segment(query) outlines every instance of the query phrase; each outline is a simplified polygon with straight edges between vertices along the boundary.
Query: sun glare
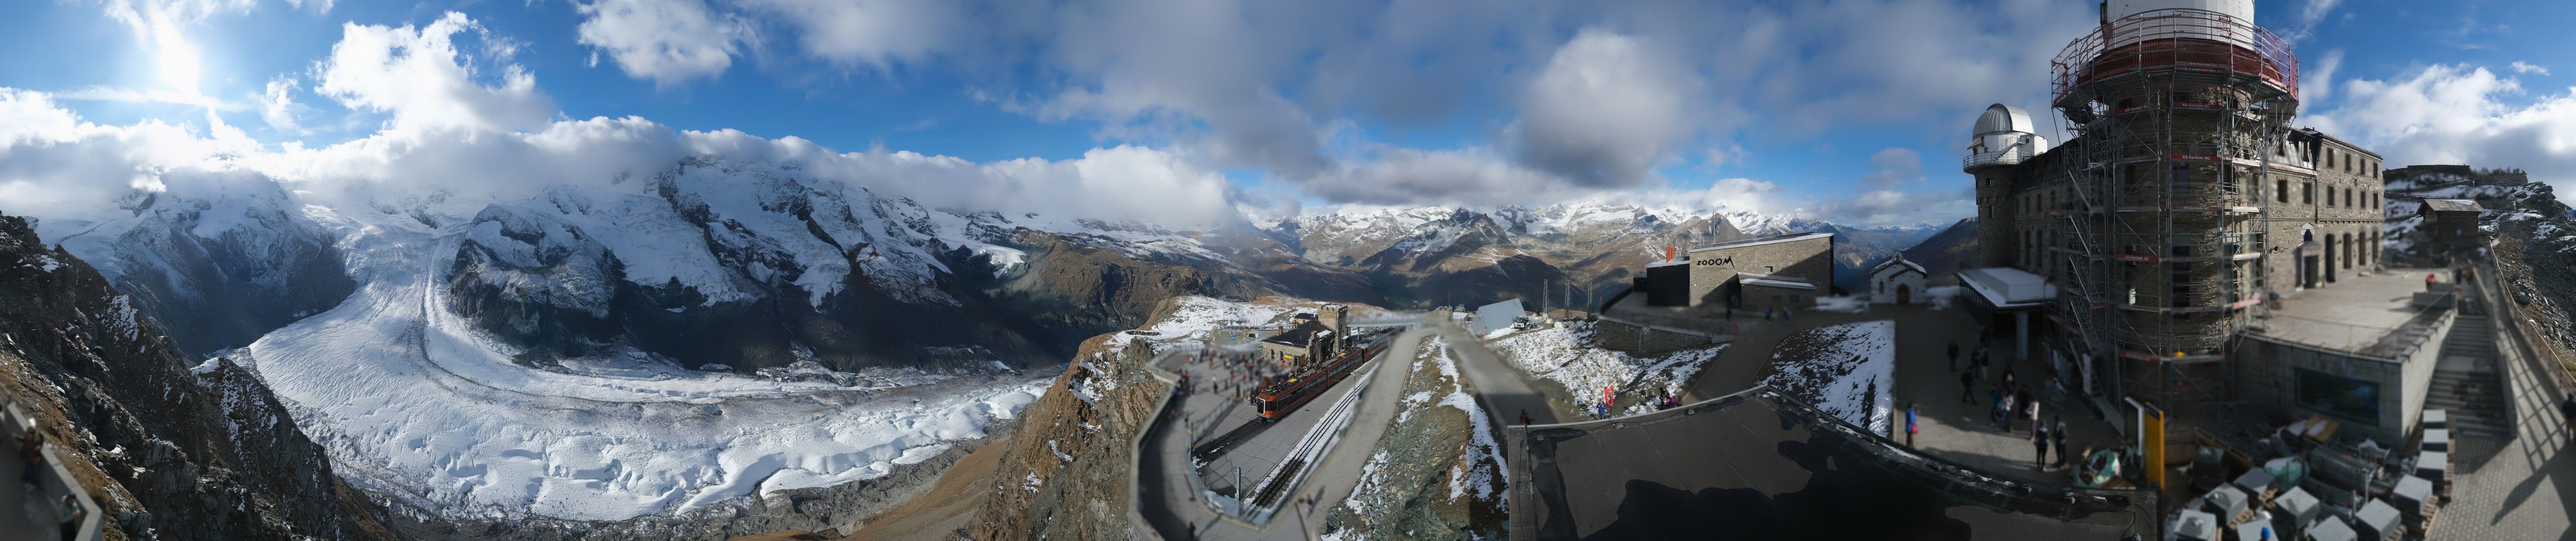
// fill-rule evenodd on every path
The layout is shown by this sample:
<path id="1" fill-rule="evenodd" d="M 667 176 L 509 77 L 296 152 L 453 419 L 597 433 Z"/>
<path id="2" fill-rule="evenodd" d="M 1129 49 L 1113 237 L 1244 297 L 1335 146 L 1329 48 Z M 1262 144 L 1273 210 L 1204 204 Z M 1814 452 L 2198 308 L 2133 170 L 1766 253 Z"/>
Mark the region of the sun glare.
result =
<path id="1" fill-rule="evenodd" d="M 201 57 L 195 46 L 187 41 L 175 25 L 165 14 L 152 13 L 149 21 L 156 58 L 154 65 L 155 75 L 168 90 L 187 96 L 200 96 L 199 84 L 202 76 Z"/>

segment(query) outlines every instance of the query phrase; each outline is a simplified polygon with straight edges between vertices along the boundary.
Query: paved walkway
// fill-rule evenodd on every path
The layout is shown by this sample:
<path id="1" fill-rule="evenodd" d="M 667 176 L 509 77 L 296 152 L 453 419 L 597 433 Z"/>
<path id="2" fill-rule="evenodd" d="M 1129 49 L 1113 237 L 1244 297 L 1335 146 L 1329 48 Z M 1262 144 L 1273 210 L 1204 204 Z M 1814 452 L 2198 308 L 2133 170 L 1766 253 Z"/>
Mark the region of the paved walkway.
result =
<path id="1" fill-rule="evenodd" d="M 1894 396 L 1900 406 L 1911 402 L 1919 407 L 1917 450 L 1995 475 L 2058 483 L 2071 482 L 2066 470 L 2042 471 L 2034 467 L 2034 449 L 2027 436 L 2026 420 L 2008 432 L 1988 421 L 1986 391 L 1999 384 L 2003 367 L 2013 366 L 2018 380 L 2031 384 L 2049 377 L 2053 370 L 2037 359 L 2013 364 L 2008 341 L 1990 345 L 1997 363 L 1975 390 L 1974 403 L 1962 403 L 1958 372 L 1951 369 L 1945 347 L 1954 339 L 1962 350 L 1958 366 L 1962 369 L 1976 346 L 1976 323 L 1961 309 L 1936 310 L 1923 305 L 1875 305 L 1861 313 L 1803 311 L 1792 321 L 1747 320 L 1734 343 L 1714 360 L 1689 387 L 1684 399 L 1694 402 L 1734 393 L 1757 383 L 1780 341 L 1795 332 L 1816 327 L 1872 320 L 1895 320 L 1897 357 Z M 2063 414 L 2072 436 L 2068 445 L 2079 452 L 2090 444 L 2111 445 L 2118 441 L 2116 429 L 2076 404 L 2043 403 L 2043 419 Z M 1897 426 L 1903 424 L 1900 409 Z"/>
<path id="2" fill-rule="evenodd" d="M 2433 540 L 2576 540 L 2576 531 L 2571 531 L 2569 516 L 2576 513 L 2576 453 L 2569 453 L 2569 424 L 2555 406 L 2568 390 L 2550 381 L 2539 365 L 2525 358 L 2507 333 L 2498 333 L 2500 362 L 2510 391 L 2514 436 L 2509 440 L 2463 435 L 2458 442 L 2461 456 L 2486 458 L 2454 464 L 2462 469 L 2452 489 L 2453 500 L 2444 506 L 2430 533 Z"/>

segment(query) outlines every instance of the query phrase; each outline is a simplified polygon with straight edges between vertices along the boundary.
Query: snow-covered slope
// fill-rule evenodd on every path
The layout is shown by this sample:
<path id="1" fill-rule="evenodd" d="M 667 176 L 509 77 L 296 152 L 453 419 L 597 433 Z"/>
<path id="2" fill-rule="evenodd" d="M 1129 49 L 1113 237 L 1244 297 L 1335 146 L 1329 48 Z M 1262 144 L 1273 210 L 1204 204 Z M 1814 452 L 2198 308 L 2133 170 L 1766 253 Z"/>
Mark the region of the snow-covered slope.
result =
<path id="1" fill-rule="evenodd" d="M 648 352 L 615 344 L 550 367 L 513 362 L 525 347 L 495 337 L 473 324 L 446 290 L 462 254 L 494 264 L 549 268 L 550 272 L 486 272 L 473 279 L 549 306 L 598 311 L 602 276 L 571 272 L 638 255 L 611 256 L 611 245 L 628 254 L 652 253 L 664 267 L 642 266 L 647 280 L 693 284 L 706 304 L 740 294 L 759 281 L 736 275 L 698 273 L 683 264 L 717 259 L 684 236 L 646 229 L 650 198 L 594 198 L 551 192 L 539 212 L 488 205 L 471 220 L 415 220 L 409 212 L 344 213 L 316 208 L 309 215 L 337 239 L 359 289 L 338 307 L 277 330 L 229 355 L 261 375 L 353 482 L 403 503 L 446 516 L 504 517 L 530 515 L 591 521 L 684 511 L 760 492 L 827 485 L 886 474 L 893 465 L 921 461 L 1011 415 L 1044 387 L 1044 380 L 998 373 L 954 375 L 891 367 L 836 375 L 808 363 L 762 377 L 685 370 Z M 746 199 L 740 208 L 692 210 L 724 218 L 737 246 L 760 246 L 758 216 L 743 209 L 794 209 L 794 201 Z M 782 255 L 748 251 L 728 254 L 781 272 L 764 279 L 790 283 L 814 273 Z M 626 224 L 637 229 L 580 228 L 584 225 Z M 876 282 L 914 286 L 898 274 Z M 879 238 L 850 228 L 849 238 Z M 580 231 L 615 231 L 637 235 L 584 234 Z M 942 302 L 925 292 L 912 300 Z M 880 253 L 902 253 L 880 241 Z"/>

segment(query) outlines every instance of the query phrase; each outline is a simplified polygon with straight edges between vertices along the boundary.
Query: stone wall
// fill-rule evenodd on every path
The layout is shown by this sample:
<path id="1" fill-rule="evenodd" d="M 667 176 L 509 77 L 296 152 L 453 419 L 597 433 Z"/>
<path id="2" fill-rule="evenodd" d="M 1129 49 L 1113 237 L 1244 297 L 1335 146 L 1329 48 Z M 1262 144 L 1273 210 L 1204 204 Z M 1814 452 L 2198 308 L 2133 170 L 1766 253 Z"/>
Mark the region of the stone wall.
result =
<path id="1" fill-rule="evenodd" d="M 1610 350 L 1643 353 L 1653 353 L 1707 345 L 1713 343 L 1712 338 L 1699 334 L 1651 327 L 1604 317 L 1594 327 L 1594 343 L 1599 347 Z"/>
<path id="2" fill-rule="evenodd" d="M 2291 342 L 2256 333 L 2238 340 L 2230 356 L 2236 363 L 2239 398 L 2289 416 L 2325 415 L 2344 423 L 2343 431 L 2361 433 L 2388 445 L 2406 441 L 2418 423 L 2442 345 L 2455 319 L 2445 313 L 2422 345 L 2395 358 L 2361 355 Z M 2300 370 L 2366 381 L 2378 385 L 2378 419 L 2372 420 L 2356 419 L 2309 409 L 2298 402 Z"/>
<path id="3" fill-rule="evenodd" d="M 1693 306 L 1712 301 L 1722 302 L 1722 286 L 1740 273 L 1770 274 L 1801 279 L 1817 286 L 1820 293 L 1831 287 L 1833 267 L 1832 256 L 1834 237 L 1826 236 L 1817 238 L 1706 250 L 1691 251 L 1690 290 Z"/>

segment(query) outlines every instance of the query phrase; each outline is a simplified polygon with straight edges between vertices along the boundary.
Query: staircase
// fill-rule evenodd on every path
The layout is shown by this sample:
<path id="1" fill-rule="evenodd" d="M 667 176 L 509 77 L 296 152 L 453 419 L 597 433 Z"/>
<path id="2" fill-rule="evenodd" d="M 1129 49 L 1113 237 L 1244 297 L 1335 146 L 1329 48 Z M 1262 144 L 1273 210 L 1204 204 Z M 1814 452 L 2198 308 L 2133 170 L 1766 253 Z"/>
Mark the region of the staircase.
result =
<path id="1" fill-rule="evenodd" d="M 2447 409 L 2454 436 L 2471 435 L 2507 440 L 2512 435 L 2505 388 L 2499 370 L 2494 337 L 2485 314 L 2462 314 L 2457 316 L 2449 335 L 2445 338 L 2426 401 L 2426 409 Z"/>

